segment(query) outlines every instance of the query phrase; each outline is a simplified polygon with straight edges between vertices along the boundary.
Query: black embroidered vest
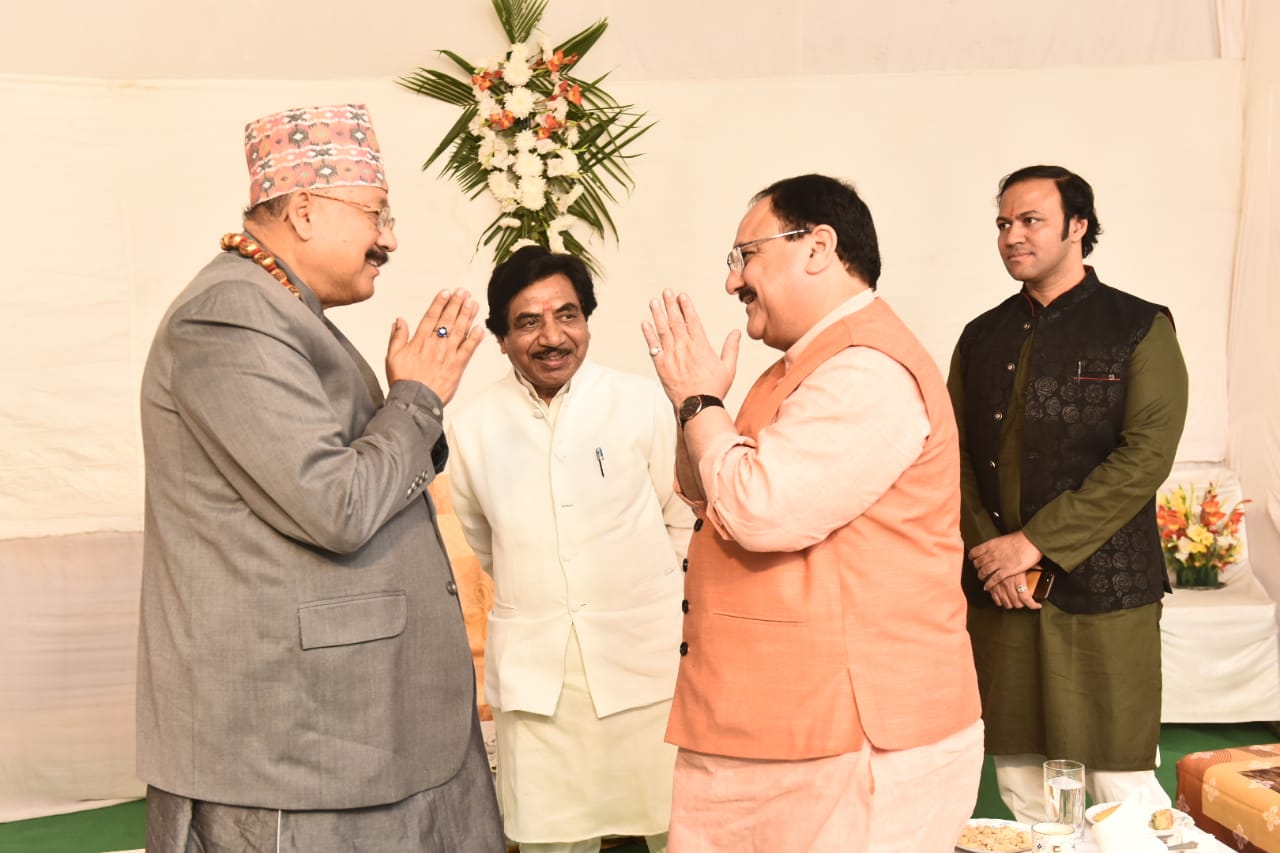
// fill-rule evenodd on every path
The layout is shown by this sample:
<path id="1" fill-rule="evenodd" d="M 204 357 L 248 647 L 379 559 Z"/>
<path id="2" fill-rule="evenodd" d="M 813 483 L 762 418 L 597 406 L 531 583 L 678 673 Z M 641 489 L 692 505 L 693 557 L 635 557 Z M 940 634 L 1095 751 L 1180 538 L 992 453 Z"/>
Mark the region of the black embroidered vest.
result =
<path id="1" fill-rule="evenodd" d="M 1043 308 L 1022 291 L 969 323 L 959 341 L 964 364 L 966 442 L 983 503 L 1002 532 L 1011 532 L 1000 516 L 998 461 L 1001 427 L 1011 405 L 1018 362 L 1025 340 L 1034 332 L 1023 398 L 1024 429 L 1020 463 L 1020 513 L 1024 522 L 1061 493 L 1077 488 L 1120 442 L 1130 357 L 1159 312 L 1169 314 L 1167 309 L 1104 285 L 1089 267 L 1084 281 Z M 1082 564 L 1068 574 L 1046 557 L 1040 564 L 1057 575 L 1049 600 L 1064 611 L 1096 614 L 1157 602 L 1169 586 L 1159 540 L 1154 495 L 1150 501 Z M 970 603 L 993 606 L 967 557 L 962 579 Z"/>

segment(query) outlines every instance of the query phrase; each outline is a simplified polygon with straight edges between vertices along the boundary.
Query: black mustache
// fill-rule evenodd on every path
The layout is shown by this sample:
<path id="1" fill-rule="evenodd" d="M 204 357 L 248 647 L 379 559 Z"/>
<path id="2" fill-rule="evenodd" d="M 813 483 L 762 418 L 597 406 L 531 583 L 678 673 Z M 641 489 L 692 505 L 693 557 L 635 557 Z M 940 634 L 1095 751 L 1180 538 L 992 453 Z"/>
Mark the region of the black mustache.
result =
<path id="1" fill-rule="evenodd" d="M 568 355 L 568 351 L 561 348 L 544 348 L 536 353 L 533 357 L 538 358 L 547 356 Z"/>
<path id="2" fill-rule="evenodd" d="M 753 288 L 744 285 L 737 292 L 737 296 L 741 302 L 745 302 L 748 298 L 755 299 L 757 295 Z"/>
<path id="3" fill-rule="evenodd" d="M 366 259 L 380 267 L 389 263 L 389 252 L 377 247 L 372 247 L 366 254 Z"/>

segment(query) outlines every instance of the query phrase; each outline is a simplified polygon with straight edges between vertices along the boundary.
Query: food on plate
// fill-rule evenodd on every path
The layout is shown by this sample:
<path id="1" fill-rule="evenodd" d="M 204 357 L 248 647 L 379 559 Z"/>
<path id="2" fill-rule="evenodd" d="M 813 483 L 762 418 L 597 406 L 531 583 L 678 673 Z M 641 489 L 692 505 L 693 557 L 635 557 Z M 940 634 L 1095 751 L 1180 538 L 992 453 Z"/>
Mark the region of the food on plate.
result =
<path id="1" fill-rule="evenodd" d="M 1093 819 L 1095 823 L 1103 820 L 1108 817 L 1118 809 L 1121 803 L 1116 803 L 1100 811 L 1094 815 Z"/>
<path id="2" fill-rule="evenodd" d="M 1165 833 L 1174 828 L 1177 821 L 1177 813 L 1168 807 L 1151 812 L 1148 824 L 1149 828 L 1158 833 Z M 1098 810 L 1090 815 L 1090 820 L 1095 823 L 1105 820 L 1120 807 L 1121 803 L 1114 803 Z"/>
<path id="3" fill-rule="evenodd" d="M 998 851 L 1027 851 L 1031 846 L 1031 833 L 1008 825 L 979 825 L 969 824 L 956 842 L 958 846 L 974 850 L 997 852 Z"/>

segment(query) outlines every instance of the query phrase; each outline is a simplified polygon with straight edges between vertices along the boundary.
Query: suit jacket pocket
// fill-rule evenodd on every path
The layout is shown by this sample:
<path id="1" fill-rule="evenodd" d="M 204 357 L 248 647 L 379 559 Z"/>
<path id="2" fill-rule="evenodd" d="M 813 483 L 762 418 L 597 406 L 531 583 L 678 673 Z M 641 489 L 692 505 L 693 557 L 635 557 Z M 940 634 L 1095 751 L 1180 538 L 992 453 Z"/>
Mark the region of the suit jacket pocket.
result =
<path id="1" fill-rule="evenodd" d="M 308 649 L 348 645 L 397 636 L 404 630 L 407 619 L 407 606 L 405 592 L 370 594 L 311 602 L 298 607 L 301 644 L 303 649 Z"/>

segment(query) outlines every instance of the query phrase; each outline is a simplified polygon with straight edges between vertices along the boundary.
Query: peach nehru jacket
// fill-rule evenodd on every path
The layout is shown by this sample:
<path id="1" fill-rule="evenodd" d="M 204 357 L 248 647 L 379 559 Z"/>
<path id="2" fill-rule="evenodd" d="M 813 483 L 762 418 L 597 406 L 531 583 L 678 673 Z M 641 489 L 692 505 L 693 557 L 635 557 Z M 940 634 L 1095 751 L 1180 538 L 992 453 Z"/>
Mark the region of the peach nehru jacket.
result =
<path id="1" fill-rule="evenodd" d="M 959 581 L 962 557 L 957 430 L 942 376 L 930 355 L 890 308 L 868 290 L 833 311 L 759 378 L 747 396 L 737 419 L 738 437 L 697 461 L 707 501 L 694 506 L 699 515 L 686 566 L 682 654 L 667 739 L 680 747 L 704 753 L 743 758 L 797 760 L 852 752 L 868 740 L 878 749 L 897 750 L 931 744 L 974 724 L 981 712 Z"/>

